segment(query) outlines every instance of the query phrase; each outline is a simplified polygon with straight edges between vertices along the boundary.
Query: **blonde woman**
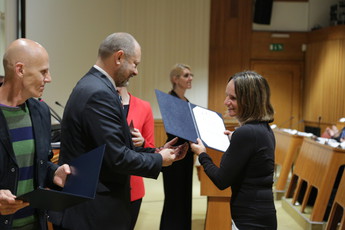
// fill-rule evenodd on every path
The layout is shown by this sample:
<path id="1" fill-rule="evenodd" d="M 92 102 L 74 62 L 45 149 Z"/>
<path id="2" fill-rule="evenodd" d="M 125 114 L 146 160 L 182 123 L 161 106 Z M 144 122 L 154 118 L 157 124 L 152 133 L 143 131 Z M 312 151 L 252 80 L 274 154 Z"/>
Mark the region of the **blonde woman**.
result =
<path id="1" fill-rule="evenodd" d="M 169 167 L 162 170 L 163 174 L 164 190 L 165 196 L 163 210 L 161 218 L 160 229 L 163 230 L 177 230 L 175 229 L 184 230 L 191 230 L 192 208 L 192 185 L 193 167 L 194 161 L 193 156 L 193 152 L 189 149 L 184 159 Z M 170 73 L 170 80 L 172 84 L 172 90 L 168 93 L 184 101 L 189 101 L 185 96 L 186 90 L 191 89 L 193 77 L 190 66 L 185 64 L 175 64 Z M 179 138 L 177 145 L 183 144 L 188 141 Z M 172 140 L 175 136 L 167 134 L 168 140 Z M 170 108 L 174 110 L 178 108 Z"/>

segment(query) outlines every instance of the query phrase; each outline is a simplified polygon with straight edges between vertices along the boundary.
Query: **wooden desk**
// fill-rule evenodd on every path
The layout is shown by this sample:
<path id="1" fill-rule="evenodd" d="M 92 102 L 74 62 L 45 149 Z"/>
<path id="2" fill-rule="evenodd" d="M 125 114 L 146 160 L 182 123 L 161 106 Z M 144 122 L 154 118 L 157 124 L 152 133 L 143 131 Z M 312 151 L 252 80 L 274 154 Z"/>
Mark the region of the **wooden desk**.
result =
<path id="1" fill-rule="evenodd" d="M 56 165 L 58 163 L 60 150 L 59 148 L 54 148 L 52 149 L 53 155 L 53 156 L 51 160 L 51 162 L 55 163 Z"/>
<path id="2" fill-rule="evenodd" d="M 290 184 L 286 194 L 286 198 L 292 198 L 292 204 L 295 204 L 300 193 L 303 181 L 307 184 L 301 207 L 301 212 L 303 212 L 307 204 L 310 193 L 313 187 L 318 190 L 314 205 L 313 204 L 310 220 L 313 221 L 322 222 L 337 174 L 340 166 L 345 164 L 345 150 L 336 148 L 318 143 L 310 138 L 304 138 L 299 154 L 296 160 L 294 170 Z"/>
<path id="3" fill-rule="evenodd" d="M 201 195 L 207 196 L 207 208 L 205 224 L 205 230 L 212 230 L 216 229 L 229 230 L 231 229 L 231 223 L 230 202 L 231 192 L 230 188 L 223 190 L 219 190 L 207 176 L 202 168 L 200 171 Z M 224 153 L 211 149 L 207 148 L 207 152 L 211 157 L 214 163 L 219 166 L 221 158 Z"/>
<path id="4" fill-rule="evenodd" d="M 285 191 L 286 185 L 290 171 L 292 167 L 297 156 L 303 141 L 303 136 L 295 135 L 282 131 L 278 129 L 274 129 L 274 134 L 276 139 L 275 160 L 275 164 L 280 165 L 281 167 L 279 176 L 274 189 L 278 192 L 282 192 Z"/>

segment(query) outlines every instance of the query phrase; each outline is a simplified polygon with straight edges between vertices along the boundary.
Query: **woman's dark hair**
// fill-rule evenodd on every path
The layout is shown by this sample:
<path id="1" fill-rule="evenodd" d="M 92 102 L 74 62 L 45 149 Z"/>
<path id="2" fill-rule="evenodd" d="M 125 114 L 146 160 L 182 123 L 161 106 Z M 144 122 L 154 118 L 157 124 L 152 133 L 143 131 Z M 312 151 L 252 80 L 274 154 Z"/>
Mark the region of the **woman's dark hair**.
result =
<path id="1" fill-rule="evenodd" d="M 252 71 L 245 71 L 243 72 L 237 73 L 229 78 L 228 83 L 232 80 L 234 81 L 235 90 L 237 101 L 238 111 L 237 118 L 242 125 L 250 121 L 263 121 L 272 122 L 274 118 L 274 110 L 271 104 L 270 99 L 270 89 L 266 79 L 257 73 Z"/>

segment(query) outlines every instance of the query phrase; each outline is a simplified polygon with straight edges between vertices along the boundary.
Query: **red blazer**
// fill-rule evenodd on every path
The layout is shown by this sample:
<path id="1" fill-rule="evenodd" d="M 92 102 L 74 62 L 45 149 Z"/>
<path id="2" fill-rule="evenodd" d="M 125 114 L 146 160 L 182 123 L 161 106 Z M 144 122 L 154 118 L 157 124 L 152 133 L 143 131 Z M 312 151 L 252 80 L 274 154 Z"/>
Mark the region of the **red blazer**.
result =
<path id="1" fill-rule="evenodd" d="M 129 125 L 132 120 L 135 128 L 139 129 L 140 132 L 145 139 L 145 143 L 143 147 L 154 147 L 154 122 L 152 110 L 149 102 L 145 101 L 130 94 L 129 111 L 128 109 L 127 121 Z M 131 176 L 130 180 L 131 194 L 131 201 L 134 201 L 143 198 L 145 194 L 145 190 L 144 185 L 143 178 L 139 176 Z"/>

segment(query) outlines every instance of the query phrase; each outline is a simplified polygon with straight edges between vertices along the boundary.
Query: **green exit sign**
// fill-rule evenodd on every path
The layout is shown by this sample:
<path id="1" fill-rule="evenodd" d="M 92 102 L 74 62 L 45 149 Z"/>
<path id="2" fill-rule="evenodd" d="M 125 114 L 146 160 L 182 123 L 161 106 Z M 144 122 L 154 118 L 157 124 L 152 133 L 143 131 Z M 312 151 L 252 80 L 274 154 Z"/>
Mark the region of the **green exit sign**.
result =
<path id="1" fill-rule="evenodd" d="M 271 43 L 269 47 L 270 51 L 282 51 L 284 49 L 284 45 L 279 43 Z"/>

